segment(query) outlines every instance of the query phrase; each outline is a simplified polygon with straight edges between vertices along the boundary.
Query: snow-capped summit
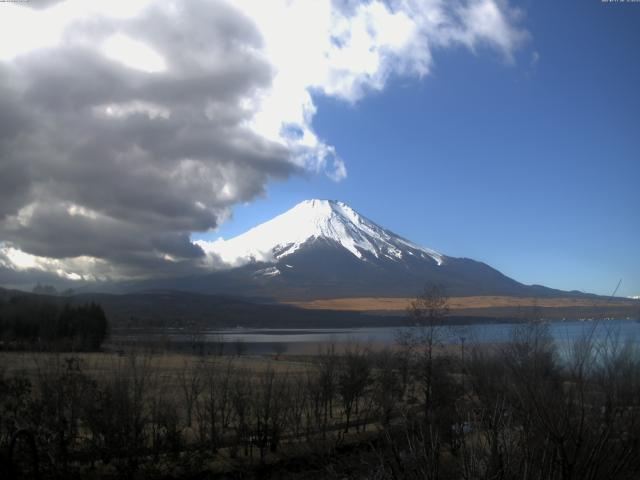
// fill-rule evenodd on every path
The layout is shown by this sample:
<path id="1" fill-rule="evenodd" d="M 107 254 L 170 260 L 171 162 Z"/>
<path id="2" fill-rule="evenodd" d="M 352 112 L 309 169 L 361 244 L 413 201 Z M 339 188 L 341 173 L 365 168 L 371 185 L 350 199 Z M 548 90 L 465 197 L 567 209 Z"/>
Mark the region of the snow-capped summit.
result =
<path id="1" fill-rule="evenodd" d="M 524 285 L 508 277 L 486 264 L 471 259 L 450 257 L 408 241 L 366 218 L 344 203 L 330 200 L 308 200 L 295 205 L 292 209 L 233 238 L 211 242 L 201 241 L 196 242 L 207 254 L 211 267 L 208 273 L 178 280 L 170 279 L 148 283 L 147 288 L 161 288 L 286 300 L 357 297 L 413 297 L 428 284 L 442 286 L 450 296 L 496 295 L 538 296 L 553 296 L 562 293 L 544 287 Z"/>
<path id="2" fill-rule="evenodd" d="M 434 261 L 438 266 L 443 263 L 444 257 L 436 251 L 419 246 L 383 228 L 366 218 L 344 203 L 332 200 L 323 200 L 314 199 L 301 202 L 288 211 L 231 239 L 212 242 L 197 242 L 207 253 L 216 255 L 229 265 L 236 266 L 253 261 L 271 263 L 276 263 L 293 254 L 304 246 L 320 241 L 341 247 L 357 258 L 363 261 L 387 260 L 398 261 L 411 257 Z M 269 270 L 269 275 L 275 275 L 274 270 Z"/>

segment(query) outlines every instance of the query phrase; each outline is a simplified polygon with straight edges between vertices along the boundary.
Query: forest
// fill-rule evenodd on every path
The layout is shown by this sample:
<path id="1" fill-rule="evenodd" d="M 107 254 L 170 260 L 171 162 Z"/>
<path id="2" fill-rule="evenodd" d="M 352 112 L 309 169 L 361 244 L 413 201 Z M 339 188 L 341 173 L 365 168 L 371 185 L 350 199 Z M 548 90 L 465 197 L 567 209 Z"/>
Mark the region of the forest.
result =
<path id="1" fill-rule="evenodd" d="M 511 341 L 500 345 L 461 344 L 452 349 L 443 348 L 438 341 L 444 327 L 426 324 L 422 330 L 400 333 L 395 347 L 380 351 L 357 343 L 341 349 L 325 345 L 315 356 L 262 358 L 241 356 L 185 355 L 158 352 L 82 353 L 77 354 L 1 352 L 0 387 L 0 443 L 2 478 L 231 478 L 520 479 L 636 479 L 640 474 L 640 359 L 637 345 L 612 336 L 597 341 L 587 335 L 564 350 L 553 343 L 546 324 L 531 322 L 513 331 Z"/>
<path id="2" fill-rule="evenodd" d="M 109 323 L 101 306 L 93 302 L 82 305 L 58 304 L 48 297 L 33 295 L 16 295 L 4 300 L 0 297 L 0 350 L 32 350 L 91 351 L 99 349 L 109 333 Z"/>

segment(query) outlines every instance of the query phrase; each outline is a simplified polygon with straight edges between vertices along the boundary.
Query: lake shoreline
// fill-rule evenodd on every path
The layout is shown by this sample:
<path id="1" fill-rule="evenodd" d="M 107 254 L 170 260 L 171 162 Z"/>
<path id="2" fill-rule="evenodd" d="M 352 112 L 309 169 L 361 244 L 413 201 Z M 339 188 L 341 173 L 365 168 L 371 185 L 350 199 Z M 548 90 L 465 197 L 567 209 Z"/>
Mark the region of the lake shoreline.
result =
<path id="1" fill-rule="evenodd" d="M 195 353 L 229 355 L 236 354 L 271 355 L 292 354 L 312 354 L 329 345 L 341 346 L 357 344 L 373 349 L 382 349 L 396 346 L 399 332 L 419 328 L 405 325 L 383 327 L 303 328 L 282 329 L 277 328 L 195 329 L 191 328 L 143 329 L 131 329 L 114 331 L 105 348 L 120 350 L 136 347 L 154 350 L 170 350 Z M 547 326 L 552 337 L 558 342 L 569 342 L 588 335 L 598 338 L 607 338 L 614 334 L 625 340 L 632 339 L 635 343 L 640 337 L 640 321 L 625 319 L 545 321 L 539 323 Z M 523 321 L 503 322 L 464 324 L 444 324 L 440 325 L 440 342 L 445 345 L 495 344 L 506 343 L 512 339 L 514 330 L 528 323 Z"/>

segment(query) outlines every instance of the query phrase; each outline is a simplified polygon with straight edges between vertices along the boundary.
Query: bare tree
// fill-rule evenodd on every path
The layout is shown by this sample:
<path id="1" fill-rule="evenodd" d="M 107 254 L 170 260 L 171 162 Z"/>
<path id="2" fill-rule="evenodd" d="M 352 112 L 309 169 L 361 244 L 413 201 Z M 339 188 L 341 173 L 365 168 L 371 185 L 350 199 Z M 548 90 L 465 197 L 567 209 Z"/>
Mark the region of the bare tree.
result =
<path id="1" fill-rule="evenodd" d="M 320 389 L 320 400 L 323 411 L 323 417 L 322 428 L 324 434 L 328 424 L 328 420 L 333 414 L 333 401 L 336 393 L 338 377 L 338 358 L 335 349 L 335 345 L 332 344 L 319 351 L 318 362 L 318 372 L 317 379 Z"/>
<path id="2" fill-rule="evenodd" d="M 179 372 L 179 383 L 183 396 L 188 427 L 192 427 L 193 413 L 194 408 L 203 389 L 203 384 L 201 376 L 201 368 L 194 365 L 191 359 L 185 359 L 182 367 Z"/>
<path id="3" fill-rule="evenodd" d="M 363 397 L 371 379 L 371 364 L 366 351 L 362 349 L 356 344 L 348 346 L 345 353 L 341 370 L 338 377 L 338 390 L 342 399 L 345 418 L 345 434 L 349 431 L 351 417 L 353 412 L 358 413 L 359 400 Z"/>
<path id="4" fill-rule="evenodd" d="M 272 452 L 276 452 L 285 427 L 284 423 L 286 419 L 285 410 L 288 396 L 287 379 L 283 374 L 278 375 L 270 368 L 265 372 L 261 374 L 259 380 L 256 384 L 251 398 L 252 402 L 253 424 L 252 432 L 255 443 L 259 450 L 260 460 L 263 463 L 268 447 Z"/>
<path id="5" fill-rule="evenodd" d="M 403 394 L 402 378 L 398 371 L 398 358 L 390 351 L 386 350 L 379 353 L 376 357 L 376 372 L 373 379 L 373 399 L 380 415 L 380 422 L 385 429 L 389 427 L 394 409 L 398 409 L 400 407 Z"/>
<path id="6" fill-rule="evenodd" d="M 444 293 L 443 287 L 434 285 L 425 287 L 424 291 L 411 302 L 407 310 L 407 315 L 413 328 L 404 332 L 399 339 L 401 345 L 416 359 L 416 374 L 423 393 L 425 420 L 432 415 L 432 407 L 434 364 L 435 347 L 441 345 L 443 332 L 442 325 L 449 312 L 448 298 Z"/>
<path id="7" fill-rule="evenodd" d="M 201 397 L 201 401 L 197 403 L 197 414 L 200 440 L 209 444 L 213 452 L 217 451 L 225 432 L 230 426 L 233 409 L 232 400 L 232 383 L 235 373 L 233 359 L 231 358 L 221 364 L 214 362 L 209 362 L 202 365 L 203 387 L 203 393 Z"/>
<path id="8" fill-rule="evenodd" d="M 250 372 L 243 370 L 236 370 L 232 387 L 231 395 L 231 399 L 234 415 L 235 438 L 232 446 L 231 453 L 232 457 L 236 455 L 236 450 L 240 445 L 244 446 L 244 452 L 245 456 L 252 455 L 253 449 L 251 423 L 253 414 L 252 409 L 253 403 L 252 401 L 253 387 L 250 380 Z"/>

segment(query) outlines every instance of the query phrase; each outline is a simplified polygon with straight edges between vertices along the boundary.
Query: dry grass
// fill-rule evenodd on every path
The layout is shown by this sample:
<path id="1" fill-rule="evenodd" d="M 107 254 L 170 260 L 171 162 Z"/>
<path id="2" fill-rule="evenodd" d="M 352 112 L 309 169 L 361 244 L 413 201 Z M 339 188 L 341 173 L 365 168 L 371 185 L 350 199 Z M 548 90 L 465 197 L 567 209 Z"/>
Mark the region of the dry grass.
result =
<path id="1" fill-rule="evenodd" d="M 72 357 L 76 357 L 80 359 L 83 371 L 94 377 L 99 377 L 105 374 L 120 371 L 126 372 L 127 364 L 131 357 L 110 353 L 73 353 L 69 352 L 61 353 L 23 352 L 0 352 L 0 369 L 9 376 L 24 375 L 31 377 L 36 376 L 39 372 L 59 365 L 64 366 L 66 359 Z M 279 372 L 301 373 L 309 370 L 309 363 L 296 359 L 281 359 L 265 357 L 254 357 L 250 356 L 234 357 L 230 356 L 216 357 L 209 356 L 203 357 L 175 353 L 157 354 L 143 354 L 136 354 L 137 361 L 142 362 L 152 371 L 171 377 L 177 376 L 188 365 L 195 367 L 200 362 L 225 364 L 231 360 L 234 368 L 245 372 L 261 373 L 270 369 Z"/>
<path id="2" fill-rule="evenodd" d="M 606 301 L 586 298 L 547 298 L 496 296 L 471 296 L 467 297 L 452 297 L 448 300 L 451 311 L 476 308 L 521 307 L 550 307 L 554 308 L 575 307 L 592 307 L 602 305 Z M 359 297 L 357 298 L 346 298 L 326 299 L 307 301 L 285 302 L 292 305 L 307 309 L 322 310 L 367 311 L 378 311 L 403 312 L 413 298 L 396 298 L 382 297 L 378 298 L 368 297 Z M 632 306 L 640 303 L 632 300 L 616 299 L 608 305 Z"/>

